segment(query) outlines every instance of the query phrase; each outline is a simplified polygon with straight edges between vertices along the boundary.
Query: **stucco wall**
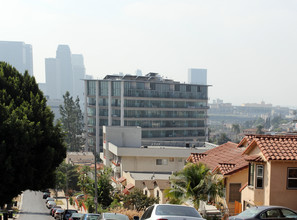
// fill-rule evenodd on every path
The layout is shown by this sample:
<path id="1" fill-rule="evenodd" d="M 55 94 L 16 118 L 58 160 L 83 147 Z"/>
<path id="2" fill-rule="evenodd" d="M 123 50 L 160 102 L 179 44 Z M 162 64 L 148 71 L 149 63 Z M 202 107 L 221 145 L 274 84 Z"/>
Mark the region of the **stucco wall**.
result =
<path id="1" fill-rule="evenodd" d="M 234 208 L 234 202 L 229 202 L 230 184 L 233 183 L 239 183 L 241 184 L 241 188 L 248 180 L 248 168 L 246 168 L 233 174 L 227 177 L 226 188 L 226 199 L 229 209 Z M 240 202 L 242 201 L 237 201 Z"/>
<path id="2" fill-rule="evenodd" d="M 187 158 L 183 158 L 182 162 L 178 162 L 178 158 L 174 158 L 174 162 L 169 162 L 169 158 L 159 157 L 158 158 L 156 154 L 156 157 L 122 157 L 121 160 L 122 167 L 122 171 L 141 171 L 154 172 L 152 171 L 159 172 L 165 172 L 178 171 L 184 168 L 184 160 Z M 156 159 L 168 159 L 168 164 L 166 165 L 156 165 Z"/>
<path id="3" fill-rule="evenodd" d="M 279 205 L 288 207 L 294 210 L 297 210 L 297 190 L 287 189 L 287 168 L 290 167 L 297 167 L 297 162 L 290 162 L 282 161 L 280 162 L 276 161 L 272 161 L 271 164 L 271 182 L 270 205 Z"/>

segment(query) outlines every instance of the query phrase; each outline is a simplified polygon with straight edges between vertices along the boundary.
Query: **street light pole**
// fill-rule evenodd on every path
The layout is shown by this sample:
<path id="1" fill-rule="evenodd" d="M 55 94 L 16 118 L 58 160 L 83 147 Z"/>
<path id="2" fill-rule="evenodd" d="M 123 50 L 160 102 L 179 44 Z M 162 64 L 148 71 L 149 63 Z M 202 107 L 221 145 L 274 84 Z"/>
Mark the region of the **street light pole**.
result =
<path id="1" fill-rule="evenodd" d="M 94 197 L 95 202 L 94 200 L 95 206 L 95 213 L 97 213 L 97 205 L 98 201 L 97 194 L 97 165 L 96 152 L 97 154 L 96 150 L 96 146 L 95 149 L 95 153 L 94 151 L 95 155 L 95 161 L 94 159 L 95 163 L 95 167 L 94 165 L 95 171 L 95 199 Z"/>

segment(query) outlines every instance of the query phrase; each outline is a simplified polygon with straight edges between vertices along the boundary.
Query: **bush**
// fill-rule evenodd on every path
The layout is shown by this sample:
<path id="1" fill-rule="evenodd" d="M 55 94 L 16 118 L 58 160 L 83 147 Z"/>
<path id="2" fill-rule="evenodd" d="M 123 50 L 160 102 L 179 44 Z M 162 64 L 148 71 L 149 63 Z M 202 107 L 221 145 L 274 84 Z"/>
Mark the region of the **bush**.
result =
<path id="1" fill-rule="evenodd" d="M 130 220 L 133 220 L 134 215 L 135 216 L 139 216 L 139 218 L 141 217 L 144 211 L 128 210 L 130 209 L 120 208 L 114 208 L 116 209 L 112 209 L 108 212 L 120 213 L 128 216 Z"/>

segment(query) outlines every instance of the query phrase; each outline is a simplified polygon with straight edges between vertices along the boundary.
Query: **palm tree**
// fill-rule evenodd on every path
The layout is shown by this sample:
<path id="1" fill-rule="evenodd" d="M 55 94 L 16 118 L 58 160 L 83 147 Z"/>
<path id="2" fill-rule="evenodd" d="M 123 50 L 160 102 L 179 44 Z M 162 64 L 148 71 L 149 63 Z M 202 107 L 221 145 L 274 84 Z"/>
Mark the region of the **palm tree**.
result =
<path id="1" fill-rule="evenodd" d="M 207 200 L 208 196 L 215 198 L 216 195 L 222 195 L 223 183 L 222 178 L 220 178 L 216 175 L 212 175 L 210 169 L 204 164 L 200 163 L 198 164 L 188 163 L 184 168 L 184 169 L 176 173 L 171 176 L 170 181 L 172 185 L 171 189 L 165 190 L 166 197 L 169 198 L 170 202 L 177 203 L 179 204 L 187 200 L 192 200 L 196 209 L 199 209 L 199 200 Z"/>

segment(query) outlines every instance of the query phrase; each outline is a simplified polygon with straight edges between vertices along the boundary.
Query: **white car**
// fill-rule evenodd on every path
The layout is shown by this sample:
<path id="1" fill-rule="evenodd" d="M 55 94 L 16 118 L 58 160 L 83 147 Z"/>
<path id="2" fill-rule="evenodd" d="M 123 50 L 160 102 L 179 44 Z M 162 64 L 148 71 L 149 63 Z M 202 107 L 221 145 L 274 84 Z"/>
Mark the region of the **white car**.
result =
<path id="1" fill-rule="evenodd" d="M 50 209 L 55 206 L 56 206 L 56 203 L 53 201 L 48 201 L 46 204 L 47 208 Z"/>
<path id="2" fill-rule="evenodd" d="M 166 219 L 167 220 L 181 220 L 179 219 L 186 220 L 204 220 L 199 213 L 194 207 L 185 206 L 181 205 L 165 204 L 157 204 L 147 208 L 143 215 L 142 214 L 141 220 L 147 219 L 148 220 Z"/>

